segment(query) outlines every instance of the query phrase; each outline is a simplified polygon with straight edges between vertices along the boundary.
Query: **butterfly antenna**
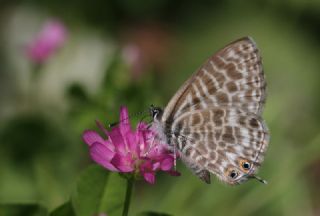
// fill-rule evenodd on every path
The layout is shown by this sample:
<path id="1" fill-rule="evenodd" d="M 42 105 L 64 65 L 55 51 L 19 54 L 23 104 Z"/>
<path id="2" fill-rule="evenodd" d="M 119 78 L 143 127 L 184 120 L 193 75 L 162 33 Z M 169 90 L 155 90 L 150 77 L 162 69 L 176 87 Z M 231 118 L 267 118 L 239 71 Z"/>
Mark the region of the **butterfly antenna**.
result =
<path id="1" fill-rule="evenodd" d="M 119 121 L 115 122 L 114 122 L 108 125 L 109 127 L 110 128 L 111 128 L 119 124 Z"/>
<path id="2" fill-rule="evenodd" d="M 111 128 L 118 125 L 120 123 L 133 117 L 135 117 L 140 115 L 149 113 L 149 110 L 146 110 L 130 115 L 126 118 L 121 121 L 117 121 L 112 123 L 108 125 L 109 127 L 110 128 Z M 147 118 L 147 115 L 142 118 L 143 120 L 146 116 Z"/>
<path id="3" fill-rule="evenodd" d="M 268 184 L 268 182 L 267 181 L 263 179 L 258 176 L 253 175 L 252 177 L 259 181 L 260 182 L 264 184 Z"/>

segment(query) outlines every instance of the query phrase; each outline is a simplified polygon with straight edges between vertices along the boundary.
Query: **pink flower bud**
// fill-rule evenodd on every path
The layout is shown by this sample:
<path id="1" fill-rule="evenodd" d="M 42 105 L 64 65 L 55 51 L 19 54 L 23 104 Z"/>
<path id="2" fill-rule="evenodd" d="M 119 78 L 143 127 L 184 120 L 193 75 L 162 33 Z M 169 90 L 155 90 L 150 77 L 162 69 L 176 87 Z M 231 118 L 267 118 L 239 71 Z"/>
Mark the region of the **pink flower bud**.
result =
<path id="1" fill-rule="evenodd" d="M 33 41 L 28 44 L 26 48 L 26 53 L 28 58 L 35 63 L 39 64 L 43 63 L 51 56 L 61 47 L 63 46 L 67 37 L 67 31 L 64 25 L 60 21 L 54 20 L 52 20 L 45 23 L 42 29 L 36 36 Z"/>

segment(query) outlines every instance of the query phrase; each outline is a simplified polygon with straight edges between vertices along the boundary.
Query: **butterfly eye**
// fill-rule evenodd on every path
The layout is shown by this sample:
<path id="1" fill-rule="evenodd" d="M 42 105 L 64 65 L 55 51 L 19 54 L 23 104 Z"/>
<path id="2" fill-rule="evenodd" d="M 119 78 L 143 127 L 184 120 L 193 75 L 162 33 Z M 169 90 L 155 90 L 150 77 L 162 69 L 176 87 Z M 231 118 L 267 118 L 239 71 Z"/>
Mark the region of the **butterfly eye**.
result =
<path id="1" fill-rule="evenodd" d="M 151 107 L 151 114 L 153 118 L 156 118 L 159 113 L 159 110 L 157 108 L 153 107 L 153 104 Z"/>
<path id="2" fill-rule="evenodd" d="M 159 119 L 161 117 L 162 113 L 163 112 L 161 108 L 152 106 L 150 106 L 150 111 L 151 115 L 153 118 L 154 119 Z"/>
<path id="3" fill-rule="evenodd" d="M 229 175 L 232 179 L 234 179 L 238 176 L 238 172 L 237 172 L 234 170 L 232 170 Z"/>

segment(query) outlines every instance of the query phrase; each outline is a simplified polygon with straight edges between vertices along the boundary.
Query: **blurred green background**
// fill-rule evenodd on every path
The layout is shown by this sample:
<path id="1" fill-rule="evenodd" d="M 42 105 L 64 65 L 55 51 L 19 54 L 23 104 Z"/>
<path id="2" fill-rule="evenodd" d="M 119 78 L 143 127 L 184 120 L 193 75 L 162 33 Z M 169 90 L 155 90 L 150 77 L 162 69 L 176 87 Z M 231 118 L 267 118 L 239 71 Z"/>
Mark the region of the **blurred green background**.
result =
<path id="1" fill-rule="evenodd" d="M 178 215 L 320 215 L 320 96 L 320 1 L 289 0 L 285 1 L 268 0 L 234 1 L 228 0 L 208 1 L 160 1 L 72 0 L 68 1 L 56 0 L 13 0 L 1 1 L 0 14 L 0 203 L 18 203 L 40 202 L 51 210 L 66 201 L 74 187 L 75 179 L 83 169 L 91 163 L 87 147 L 80 138 L 83 130 L 89 128 L 95 129 L 95 119 L 109 123 L 118 119 L 119 105 L 126 105 L 133 114 L 147 109 L 150 104 L 156 104 L 163 107 L 178 88 L 210 55 L 235 39 L 248 35 L 253 37 L 261 51 L 268 85 L 268 97 L 264 115 L 271 132 L 271 141 L 267 156 L 259 174 L 270 182 L 266 186 L 254 181 L 235 187 L 230 187 L 213 180 L 213 185 L 204 185 L 179 162 L 178 169 L 183 173 L 179 178 L 159 174 L 155 186 L 140 182 L 136 186 L 130 211 L 133 215 L 146 209 Z M 68 30 L 68 37 L 64 46 L 42 66 L 36 79 L 32 75 L 32 66 L 22 49 L 39 30 L 44 22 L 52 17 L 60 19 Z M 139 121 L 138 117 L 132 119 L 133 123 Z"/>

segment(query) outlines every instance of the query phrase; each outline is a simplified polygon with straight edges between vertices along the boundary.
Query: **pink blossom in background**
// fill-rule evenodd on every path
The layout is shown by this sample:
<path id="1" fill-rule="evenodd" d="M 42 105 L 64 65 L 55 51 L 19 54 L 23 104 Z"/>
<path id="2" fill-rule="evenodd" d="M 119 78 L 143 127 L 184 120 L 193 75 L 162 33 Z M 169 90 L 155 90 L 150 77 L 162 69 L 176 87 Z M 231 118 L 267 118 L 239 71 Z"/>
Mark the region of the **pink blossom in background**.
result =
<path id="1" fill-rule="evenodd" d="M 127 64 L 131 77 L 134 81 L 138 81 L 148 72 L 154 72 L 161 73 L 165 72 L 167 64 L 171 58 L 174 41 L 174 34 L 165 26 L 159 23 L 141 23 L 141 24 L 132 26 L 127 28 L 123 29 L 122 36 L 122 47 L 121 56 L 123 61 Z"/>
<path id="2" fill-rule="evenodd" d="M 118 126 L 113 127 L 111 131 L 106 130 L 100 123 L 97 123 L 100 128 L 107 138 L 106 140 L 95 131 L 91 130 L 86 130 L 83 134 L 83 140 L 89 145 L 91 158 L 97 163 L 111 171 L 126 173 L 132 173 L 139 176 L 140 174 L 148 183 L 155 184 L 155 175 L 157 171 L 164 171 L 176 176 L 180 174 L 173 170 L 174 162 L 173 154 L 169 151 L 155 139 L 155 134 L 148 128 L 146 123 L 140 122 L 137 126 L 136 131 L 132 130 L 129 121 L 127 108 L 121 106 L 120 113 L 120 122 Z"/>
<path id="3" fill-rule="evenodd" d="M 122 57 L 125 63 L 129 66 L 133 76 L 133 78 L 138 78 L 143 71 L 144 70 L 146 70 L 145 65 L 145 63 L 143 59 L 143 55 L 142 51 L 139 46 L 138 46 L 134 44 L 129 44 L 125 46 L 124 46 L 122 50 Z"/>
<path id="4" fill-rule="evenodd" d="M 51 56 L 61 47 L 62 47 L 66 40 L 67 36 L 67 32 L 66 28 L 63 23 L 57 20 L 52 20 L 45 23 L 42 29 L 36 36 L 33 41 L 28 44 L 26 48 L 26 53 L 29 59 L 35 63 L 39 64 L 43 63 Z"/>

